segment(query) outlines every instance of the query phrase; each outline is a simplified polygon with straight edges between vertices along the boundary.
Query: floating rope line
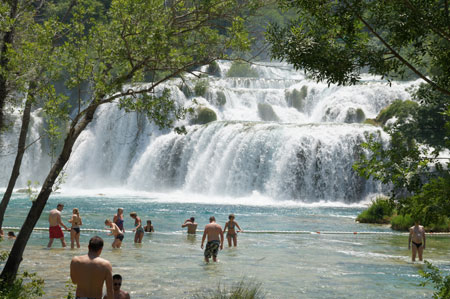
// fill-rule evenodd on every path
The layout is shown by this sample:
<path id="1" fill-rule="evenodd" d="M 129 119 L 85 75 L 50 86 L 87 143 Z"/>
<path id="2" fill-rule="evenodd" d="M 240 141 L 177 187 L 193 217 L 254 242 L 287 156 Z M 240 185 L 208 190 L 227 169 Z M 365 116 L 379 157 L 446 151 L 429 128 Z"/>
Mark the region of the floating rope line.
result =
<path id="1" fill-rule="evenodd" d="M 308 235 L 312 234 L 323 235 L 358 235 L 356 234 L 365 235 L 410 235 L 406 232 L 388 232 L 366 231 L 328 231 L 282 231 L 260 230 L 246 230 L 240 233 L 247 234 L 279 234 L 302 235 Z M 110 230 L 104 229 L 86 228 L 82 228 L 82 232 L 110 232 Z M 435 235 L 450 236 L 450 232 L 427 232 L 426 235 Z M 48 227 L 37 227 L 33 229 L 36 231 L 48 231 Z M 5 230 L 20 230 L 20 227 L 6 227 L 6 226 L 2 228 Z M 175 231 L 173 232 L 164 232 L 161 234 L 181 233 L 184 231 Z M 130 230 L 124 233 L 135 233 Z M 197 230 L 197 232 L 202 233 L 204 230 Z"/>

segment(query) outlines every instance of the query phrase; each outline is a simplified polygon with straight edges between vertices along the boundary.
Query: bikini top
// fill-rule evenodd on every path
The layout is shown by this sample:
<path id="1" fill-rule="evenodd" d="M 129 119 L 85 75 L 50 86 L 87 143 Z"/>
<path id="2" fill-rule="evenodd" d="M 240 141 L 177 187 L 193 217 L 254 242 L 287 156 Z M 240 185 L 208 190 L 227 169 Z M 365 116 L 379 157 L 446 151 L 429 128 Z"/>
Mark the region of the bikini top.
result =
<path id="1" fill-rule="evenodd" d="M 230 229 L 234 229 L 235 225 L 234 222 L 230 221 L 228 224 L 228 228 Z"/>

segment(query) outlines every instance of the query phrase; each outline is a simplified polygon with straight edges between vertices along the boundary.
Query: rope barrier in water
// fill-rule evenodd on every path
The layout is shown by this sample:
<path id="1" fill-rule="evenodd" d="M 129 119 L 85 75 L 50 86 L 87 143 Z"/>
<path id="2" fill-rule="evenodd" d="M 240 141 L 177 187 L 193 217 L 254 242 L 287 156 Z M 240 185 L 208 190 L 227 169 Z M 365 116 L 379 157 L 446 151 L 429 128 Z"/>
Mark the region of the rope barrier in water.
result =
<path id="1" fill-rule="evenodd" d="M 370 231 L 308 231 L 286 231 L 282 230 L 278 231 L 264 230 L 246 230 L 240 233 L 249 234 L 281 234 L 304 235 L 314 234 L 319 235 L 358 235 L 356 234 L 365 235 L 410 235 L 406 232 L 392 232 Z M 85 232 L 110 232 L 110 230 L 105 229 L 87 228 L 83 228 L 82 231 Z M 450 232 L 428 232 L 427 235 L 437 235 L 450 236 Z M 21 228 L 17 227 L 6 227 L 6 226 L 2 228 L 5 230 L 13 230 L 17 231 Z M 36 231 L 48 231 L 48 228 L 44 227 L 37 227 L 33 229 Z M 177 231 L 173 232 L 163 232 L 166 233 L 170 233 L 183 232 L 181 231 Z M 197 232 L 202 233 L 204 230 L 197 230 Z M 133 233 L 135 232 L 129 231 L 124 232 L 127 233 Z"/>

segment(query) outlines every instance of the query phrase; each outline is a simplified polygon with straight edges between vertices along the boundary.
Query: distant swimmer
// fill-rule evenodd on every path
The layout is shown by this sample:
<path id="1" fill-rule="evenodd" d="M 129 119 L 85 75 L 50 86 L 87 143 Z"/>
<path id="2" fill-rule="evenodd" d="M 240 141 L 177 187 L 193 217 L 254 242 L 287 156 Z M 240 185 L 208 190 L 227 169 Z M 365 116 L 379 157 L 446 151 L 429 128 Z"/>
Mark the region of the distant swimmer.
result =
<path id="1" fill-rule="evenodd" d="M 8 235 L 8 239 L 11 240 L 15 240 L 16 238 L 15 233 L 13 231 L 9 231 L 7 235 Z"/>
<path id="2" fill-rule="evenodd" d="M 77 208 L 73 208 L 73 214 L 71 218 L 71 219 L 67 221 L 72 224 L 70 232 L 72 234 L 70 235 L 71 239 L 71 249 L 75 248 L 74 247 L 74 243 L 76 242 L 77 246 L 77 248 L 80 248 L 80 244 L 79 240 L 80 236 L 80 226 L 82 225 L 82 221 Z"/>
<path id="3" fill-rule="evenodd" d="M 60 239 L 61 241 L 62 247 L 66 247 L 66 244 L 64 238 L 64 234 L 60 226 L 62 226 L 67 230 L 69 230 L 68 227 L 63 224 L 61 218 L 61 211 L 63 210 L 64 206 L 63 204 L 59 203 L 58 204 L 56 208 L 50 211 L 48 220 L 49 222 L 49 242 L 47 246 L 49 248 L 51 248 L 54 239 Z"/>
<path id="4" fill-rule="evenodd" d="M 148 225 L 144 226 L 144 231 L 147 232 L 153 232 L 155 231 L 153 226 L 151 220 L 147 220 L 147 224 Z"/>
<path id="5" fill-rule="evenodd" d="M 204 233 L 202 239 L 201 246 L 202 250 L 204 246 L 204 242 L 206 238 L 208 239 L 206 247 L 204 253 L 205 262 L 209 264 L 209 258 L 213 257 L 213 262 L 217 262 L 218 251 L 223 249 L 224 238 L 223 231 L 220 225 L 216 223 L 215 217 L 211 216 L 209 219 L 210 223 L 205 226 Z"/>
<path id="6" fill-rule="evenodd" d="M 120 229 L 115 223 L 108 219 L 105 220 L 105 225 L 109 226 L 110 228 L 108 229 L 112 232 L 107 235 L 111 235 L 114 236 L 114 240 L 112 244 L 112 247 L 115 248 L 120 248 L 122 242 L 124 238 L 123 230 L 122 232 Z"/>
<path id="7" fill-rule="evenodd" d="M 419 261 L 423 261 L 423 250 L 424 250 L 426 246 L 426 242 L 425 231 L 423 227 L 424 226 L 420 226 L 418 221 L 415 221 L 415 225 L 409 229 L 410 231 L 408 243 L 408 249 L 412 248 L 411 247 L 411 243 L 413 244 L 412 249 L 412 260 L 414 263 L 416 256 L 416 254 L 418 251 Z"/>
<path id="8" fill-rule="evenodd" d="M 229 221 L 225 223 L 224 232 L 227 232 L 227 235 L 226 235 L 229 247 L 231 247 L 232 241 L 233 239 L 233 244 L 235 248 L 237 245 L 237 232 L 242 232 L 242 230 L 238 224 L 235 220 L 235 216 L 234 214 L 230 214 L 228 218 L 229 218 Z M 239 228 L 238 229 L 238 231 L 236 231 L 235 227 Z M 228 229 L 228 233 L 227 231 Z"/>
<path id="9" fill-rule="evenodd" d="M 117 213 L 113 218 L 113 222 L 118 226 L 121 231 L 125 233 L 124 226 L 124 221 L 123 208 L 118 208 Z"/>
<path id="10" fill-rule="evenodd" d="M 102 238 L 95 236 L 90 239 L 88 248 L 89 250 L 87 255 L 73 257 L 70 266 L 70 276 L 73 283 L 77 285 L 76 292 L 76 298 L 102 298 L 103 283 L 106 283 L 106 299 L 114 299 L 112 269 L 111 263 L 107 260 L 100 257 L 104 244 Z"/>
<path id="11" fill-rule="evenodd" d="M 181 228 L 187 227 L 187 233 L 190 234 L 196 234 L 196 230 L 198 225 L 199 224 L 195 223 L 195 217 L 191 217 L 190 219 L 185 220 L 184 224 L 182 224 Z"/>
<path id="12" fill-rule="evenodd" d="M 121 290 L 122 281 L 122 277 L 120 274 L 116 274 L 114 275 L 113 276 L 113 283 L 114 299 L 130 299 L 130 296 L 128 292 Z M 107 299 L 106 294 L 103 299 Z"/>
<path id="13" fill-rule="evenodd" d="M 142 243 L 142 241 L 144 234 L 144 229 L 142 225 L 142 222 L 140 217 L 138 217 L 136 212 L 132 212 L 131 214 L 130 212 L 130 217 L 134 219 L 135 221 L 135 228 L 132 230 L 135 231 L 134 243 Z"/>

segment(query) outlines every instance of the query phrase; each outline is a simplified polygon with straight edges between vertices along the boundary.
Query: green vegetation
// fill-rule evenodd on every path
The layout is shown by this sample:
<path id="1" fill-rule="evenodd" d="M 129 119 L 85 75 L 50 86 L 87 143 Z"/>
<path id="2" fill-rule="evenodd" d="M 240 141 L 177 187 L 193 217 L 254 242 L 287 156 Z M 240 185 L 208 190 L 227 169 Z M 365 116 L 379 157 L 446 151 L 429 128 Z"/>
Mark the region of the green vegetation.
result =
<path id="1" fill-rule="evenodd" d="M 202 291 L 202 293 L 195 296 L 195 298 L 202 299 L 260 299 L 265 298 L 261 288 L 261 284 L 257 283 L 250 282 L 246 282 L 243 280 L 235 284 L 230 287 L 223 287 L 219 284 L 216 290 L 207 291 L 207 292 Z"/>
<path id="2" fill-rule="evenodd" d="M 209 85 L 207 80 L 198 80 L 194 88 L 195 95 L 197 96 L 201 96 L 201 97 L 205 96 L 206 92 L 207 92 L 208 86 Z"/>
<path id="3" fill-rule="evenodd" d="M 266 103 L 258 103 L 258 114 L 263 121 L 278 121 L 279 119 L 275 112 L 274 111 L 271 105 Z"/>
<path id="4" fill-rule="evenodd" d="M 363 223 L 374 223 L 385 224 L 390 223 L 391 218 L 394 212 L 394 208 L 387 198 L 377 197 L 371 204 L 368 209 L 364 210 L 362 213 L 357 216 L 356 221 Z"/>
<path id="5" fill-rule="evenodd" d="M 207 72 L 208 74 L 213 76 L 220 77 L 221 75 L 221 70 L 218 63 L 215 60 L 208 65 Z"/>
<path id="6" fill-rule="evenodd" d="M 394 216 L 391 220 L 391 225 L 392 229 L 400 231 L 409 231 L 409 228 L 413 226 L 414 225 L 414 221 L 410 214 L 402 215 L 400 215 L 402 214 Z"/>
<path id="7" fill-rule="evenodd" d="M 217 98 L 216 96 L 216 101 L 219 106 L 222 106 L 226 104 L 226 97 L 223 91 L 217 91 L 216 94 Z"/>
<path id="8" fill-rule="evenodd" d="M 191 119 L 191 123 L 194 124 L 205 124 L 217 120 L 217 116 L 215 112 L 212 110 L 206 107 L 199 107 L 196 112 L 196 115 Z"/>
<path id="9" fill-rule="evenodd" d="M 258 77 L 258 73 L 253 69 L 249 63 L 237 61 L 234 61 L 231 66 L 227 73 L 227 77 Z"/>
<path id="10" fill-rule="evenodd" d="M 182 84 L 181 88 L 180 88 L 183 93 L 186 97 L 187 98 L 193 97 L 194 93 L 190 87 L 186 84 Z"/>
<path id="11" fill-rule="evenodd" d="M 427 280 L 421 283 L 420 286 L 425 286 L 430 283 L 432 283 L 436 291 L 434 292 L 433 297 L 435 299 L 446 299 L 450 298 L 450 275 L 444 276 L 442 272 L 436 267 L 427 261 L 423 261 L 426 265 L 426 270 L 419 270 L 419 274 Z"/>
<path id="12" fill-rule="evenodd" d="M 307 86 L 305 84 L 300 90 L 300 91 L 296 89 L 292 90 L 292 92 L 287 91 L 285 95 L 286 100 L 289 107 L 293 107 L 297 109 L 299 111 L 303 113 L 306 105 L 305 100 L 307 96 L 308 92 Z"/>
<path id="13" fill-rule="evenodd" d="M 394 117 L 402 121 L 406 120 L 409 116 L 410 117 L 414 116 L 417 112 L 418 107 L 418 103 L 413 101 L 408 100 L 404 101 L 400 100 L 396 100 L 386 108 L 382 109 L 376 118 L 375 121 L 380 124 L 385 125 L 388 120 Z"/>

